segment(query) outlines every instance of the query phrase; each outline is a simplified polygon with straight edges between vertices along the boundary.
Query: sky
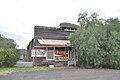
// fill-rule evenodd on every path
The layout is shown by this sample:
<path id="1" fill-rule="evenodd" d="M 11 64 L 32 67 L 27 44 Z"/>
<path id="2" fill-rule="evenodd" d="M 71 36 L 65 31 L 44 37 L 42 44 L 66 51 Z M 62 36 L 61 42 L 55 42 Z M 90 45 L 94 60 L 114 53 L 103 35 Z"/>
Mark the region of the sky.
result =
<path id="1" fill-rule="evenodd" d="M 120 18 L 120 9 L 119 0 L 0 0 L 0 34 L 4 35 L 5 37 L 14 39 L 17 43 L 20 46 L 17 48 L 21 48 L 26 49 L 27 46 L 31 40 L 34 36 L 34 25 L 44 26 L 59 27 L 59 24 L 63 22 L 67 22 L 75 24 L 77 24 L 78 14 L 83 12 L 87 11 L 88 13 L 95 12 L 99 13 L 102 18 L 105 18 L 116 17 Z"/>

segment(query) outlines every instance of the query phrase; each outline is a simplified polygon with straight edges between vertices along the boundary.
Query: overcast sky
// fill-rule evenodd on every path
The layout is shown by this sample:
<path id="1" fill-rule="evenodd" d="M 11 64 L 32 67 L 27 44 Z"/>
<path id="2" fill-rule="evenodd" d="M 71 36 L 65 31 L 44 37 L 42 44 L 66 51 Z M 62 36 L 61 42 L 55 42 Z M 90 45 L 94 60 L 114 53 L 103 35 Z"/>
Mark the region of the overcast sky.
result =
<path id="1" fill-rule="evenodd" d="M 18 48 L 26 48 L 28 44 L 33 37 L 34 29 L 34 25 L 42 25 L 46 26 L 59 27 L 59 23 L 64 22 L 68 22 L 72 23 L 77 24 L 78 14 L 85 11 L 90 12 L 98 12 L 103 18 L 116 17 L 120 18 L 120 4 L 119 0 L 0 0 L 0 34 L 2 34 L 7 37 L 12 38 L 17 42 L 20 47 Z"/>

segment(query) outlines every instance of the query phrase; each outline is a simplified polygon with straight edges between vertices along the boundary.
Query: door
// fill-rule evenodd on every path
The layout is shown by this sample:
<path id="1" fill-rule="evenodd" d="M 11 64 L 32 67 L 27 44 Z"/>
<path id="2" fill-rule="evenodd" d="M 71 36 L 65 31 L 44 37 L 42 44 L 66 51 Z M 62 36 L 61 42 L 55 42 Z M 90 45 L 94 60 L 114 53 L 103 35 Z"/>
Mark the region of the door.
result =
<path id="1" fill-rule="evenodd" d="M 47 48 L 47 60 L 54 60 L 55 58 L 54 53 L 55 55 L 55 51 L 54 48 Z"/>

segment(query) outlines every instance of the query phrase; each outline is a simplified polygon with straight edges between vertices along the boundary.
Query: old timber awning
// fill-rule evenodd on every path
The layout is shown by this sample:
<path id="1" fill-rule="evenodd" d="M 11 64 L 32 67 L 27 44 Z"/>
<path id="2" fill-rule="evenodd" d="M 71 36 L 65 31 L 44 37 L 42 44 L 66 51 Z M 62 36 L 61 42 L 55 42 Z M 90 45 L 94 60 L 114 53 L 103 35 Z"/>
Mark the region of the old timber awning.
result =
<path id="1" fill-rule="evenodd" d="M 38 39 L 38 41 L 40 45 L 39 47 L 69 47 L 70 45 L 70 41 L 68 40 L 58 40 L 46 39 Z"/>

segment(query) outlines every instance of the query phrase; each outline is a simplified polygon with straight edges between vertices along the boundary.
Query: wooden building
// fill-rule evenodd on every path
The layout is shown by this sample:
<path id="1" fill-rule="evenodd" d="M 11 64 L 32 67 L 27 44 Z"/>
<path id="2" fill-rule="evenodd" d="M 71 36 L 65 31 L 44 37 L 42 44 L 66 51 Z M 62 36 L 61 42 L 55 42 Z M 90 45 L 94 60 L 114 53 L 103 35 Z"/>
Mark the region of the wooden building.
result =
<path id="1" fill-rule="evenodd" d="M 71 33 L 72 33 L 76 30 L 78 26 L 70 23 L 61 23 L 60 26 L 60 28 L 52 27 L 38 26 L 34 26 L 34 38 L 32 39 L 27 47 L 27 53 L 28 61 L 33 61 L 34 65 L 48 65 L 52 64 L 56 66 L 75 66 L 76 64 L 76 55 L 75 51 L 72 51 L 70 45 L 70 40 L 69 42 L 68 38 L 70 34 Z"/>
<path id="2" fill-rule="evenodd" d="M 18 49 L 19 57 L 19 61 L 21 62 L 25 62 L 27 59 L 27 50 L 25 49 Z"/>

